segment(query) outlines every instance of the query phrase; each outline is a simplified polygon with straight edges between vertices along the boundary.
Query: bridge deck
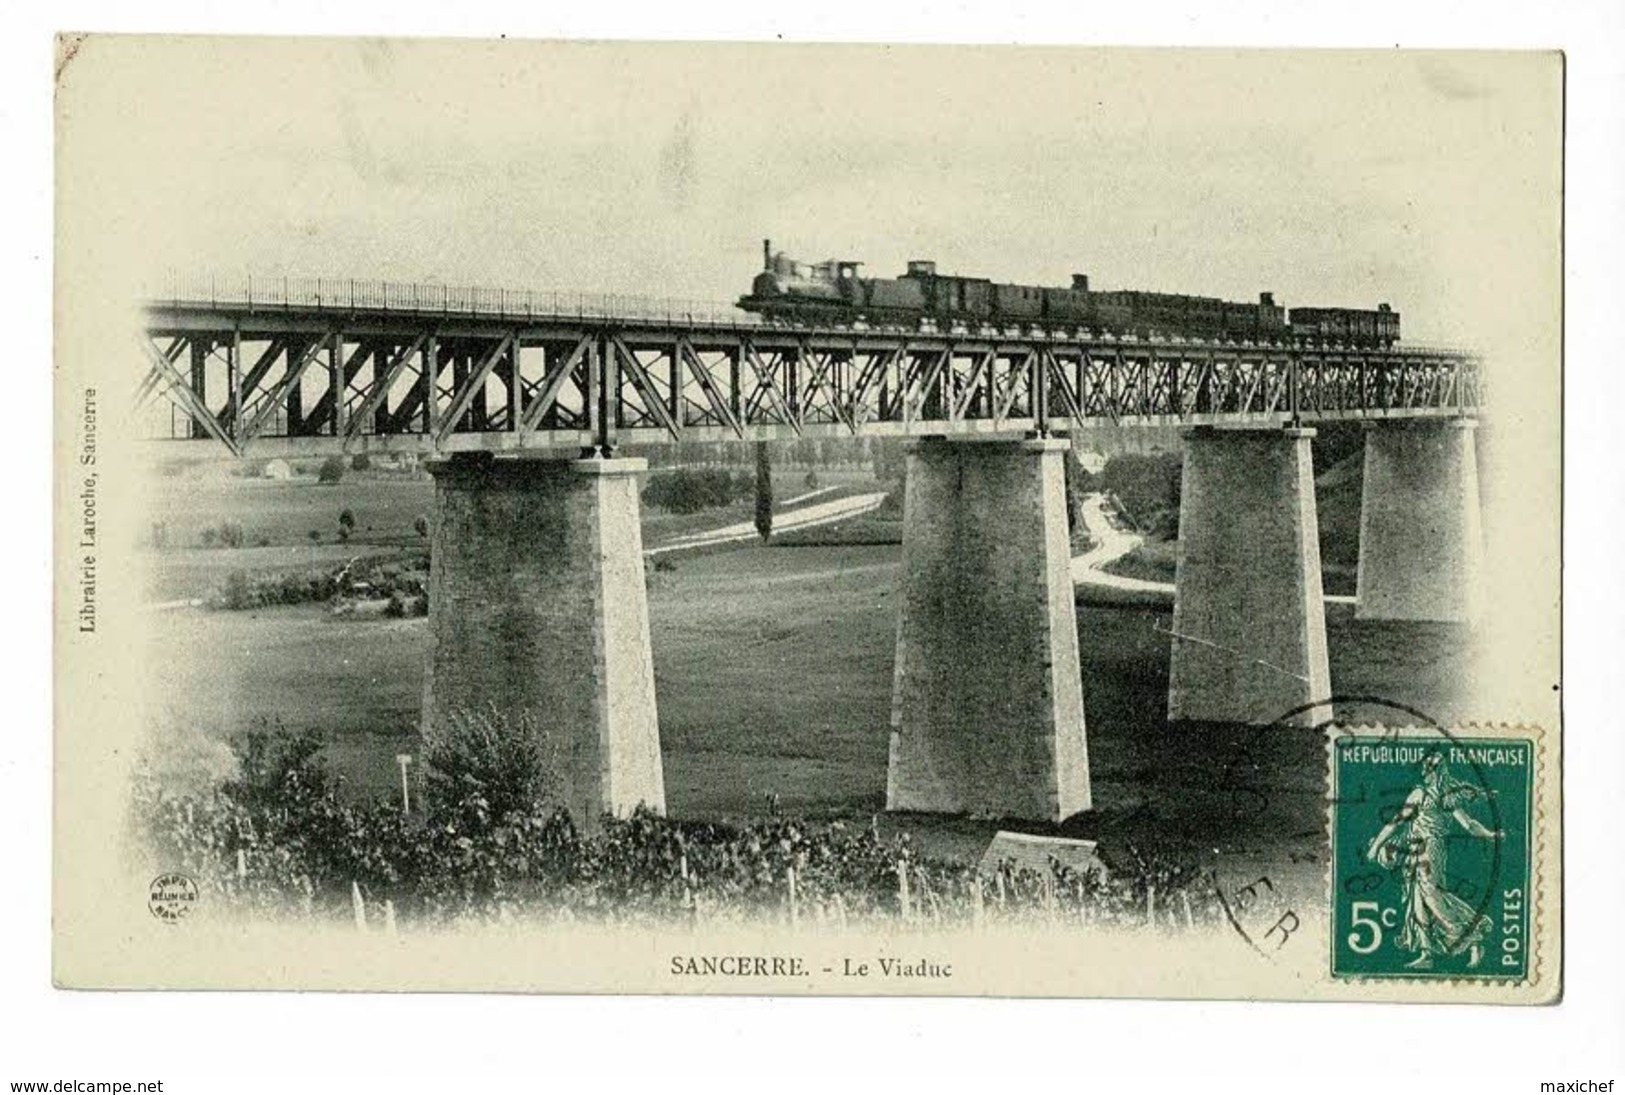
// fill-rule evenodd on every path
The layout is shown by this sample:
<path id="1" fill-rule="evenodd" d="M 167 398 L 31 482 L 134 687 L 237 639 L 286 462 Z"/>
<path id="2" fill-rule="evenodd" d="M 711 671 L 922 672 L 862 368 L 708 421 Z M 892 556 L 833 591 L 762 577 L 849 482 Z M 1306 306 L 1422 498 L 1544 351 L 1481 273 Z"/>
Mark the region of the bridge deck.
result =
<path id="1" fill-rule="evenodd" d="M 435 452 L 570 449 L 627 443 L 875 435 L 1005 435 L 1106 425 L 1228 424 L 1473 414 L 1482 400 L 1479 364 L 1466 352 L 1417 347 L 1369 348 L 1120 339 L 1087 332 L 1050 330 L 957 331 L 776 327 L 725 306 L 644 299 L 319 281 L 280 283 L 279 291 L 177 292 L 146 302 L 143 347 L 146 369 L 136 394 L 152 437 L 215 441 L 237 453 L 264 455 L 381 451 Z"/>

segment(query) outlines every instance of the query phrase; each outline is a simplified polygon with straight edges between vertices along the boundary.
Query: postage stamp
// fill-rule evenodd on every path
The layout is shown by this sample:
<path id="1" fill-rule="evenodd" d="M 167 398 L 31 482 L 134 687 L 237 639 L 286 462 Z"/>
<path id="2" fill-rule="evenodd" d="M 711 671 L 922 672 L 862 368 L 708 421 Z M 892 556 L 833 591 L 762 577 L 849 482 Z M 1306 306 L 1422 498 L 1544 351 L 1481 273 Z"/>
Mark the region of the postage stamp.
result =
<path id="1" fill-rule="evenodd" d="M 1334 731 L 1331 749 L 1331 969 L 1338 978 L 1424 978 L 1523 979 L 1529 973 L 1534 851 L 1533 805 L 1538 751 L 1533 736 L 1485 736 L 1469 730 L 1457 734 L 1423 727 L 1361 728 Z"/>

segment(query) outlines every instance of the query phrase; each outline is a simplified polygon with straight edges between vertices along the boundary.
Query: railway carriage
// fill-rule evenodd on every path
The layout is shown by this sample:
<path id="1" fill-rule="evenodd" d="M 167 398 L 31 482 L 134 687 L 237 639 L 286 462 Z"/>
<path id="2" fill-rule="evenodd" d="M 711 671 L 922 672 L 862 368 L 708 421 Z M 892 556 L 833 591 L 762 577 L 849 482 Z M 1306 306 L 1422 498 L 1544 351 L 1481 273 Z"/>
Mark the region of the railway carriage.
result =
<path id="1" fill-rule="evenodd" d="M 989 279 L 940 274 L 931 260 L 911 260 L 903 276 L 891 279 L 861 278 L 861 262 L 835 259 L 815 264 L 799 263 L 764 241 L 763 268 L 738 306 L 773 323 L 994 328 L 1019 327 L 1149 338 L 1174 338 L 1254 343 L 1296 341 L 1357 346 L 1390 346 L 1400 338 L 1400 315 L 1384 302 L 1374 310 L 1314 306 L 1285 309 L 1269 291 L 1260 294 L 1257 302 L 1235 302 L 1209 297 L 1135 290 L 1092 291 L 1086 274 L 1074 274 L 1070 288 L 995 283 Z"/>

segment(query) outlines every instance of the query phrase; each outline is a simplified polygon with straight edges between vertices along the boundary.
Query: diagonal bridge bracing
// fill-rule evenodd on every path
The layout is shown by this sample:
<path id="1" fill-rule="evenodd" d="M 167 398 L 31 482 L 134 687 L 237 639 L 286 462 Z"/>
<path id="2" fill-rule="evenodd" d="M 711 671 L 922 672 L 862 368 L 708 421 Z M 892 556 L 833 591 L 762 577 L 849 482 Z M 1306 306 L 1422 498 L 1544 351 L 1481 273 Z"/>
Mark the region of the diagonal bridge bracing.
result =
<path id="1" fill-rule="evenodd" d="M 1467 353 L 1447 350 L 1121 340 L 1068 331 L 928 332 L 913 330 L 792 329 L 759 324 L 746 315 L 639 307 L 609 299 L 593 309 L 529 293 L 481 297 L 466 289 L 433 300 L 428 289 L 371 283 L 327 283 L 325 290 L 296 298 L 160 299 L 146 304 L 135 393 L 150 437 L 220 443 L 237 453 L 269 456 L 388 451 L 435 453 L 603 448 L 629 443 L 841 437 L 860 434 L 964 437 L 1065 431 L 1097 425 L 1233 425 L 1358 418 L 1453 417 L 1476 412 L 1482 399 L 1479 361 Z"/>

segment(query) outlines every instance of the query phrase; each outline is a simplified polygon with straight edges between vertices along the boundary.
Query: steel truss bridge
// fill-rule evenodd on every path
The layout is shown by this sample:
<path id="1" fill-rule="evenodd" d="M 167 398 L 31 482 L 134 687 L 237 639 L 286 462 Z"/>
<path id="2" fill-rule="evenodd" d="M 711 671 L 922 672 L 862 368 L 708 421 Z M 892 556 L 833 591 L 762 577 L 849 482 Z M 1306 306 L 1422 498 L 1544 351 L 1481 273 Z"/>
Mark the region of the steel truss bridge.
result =
<path id="1" fill-rule="evenodd" d="M 1479 361 L 1464 351 L 1398 346 L 1389 349 L 1120 339 L 1084 332 L 871 330 L 775 327 L 724 306 L 358 281 L 276 279 L 234 286 L 174 288 L 144 300 L 143 377 L 135 394 L 149 436 L 218 442 L 238 455 L 315 455 L 344 452 L 438 452 L 610 448 L 625 444 L 878 435 L 962 436 L 1079 430 L 1100 425 L 1213 425 L 1345 419 L 1445 417 L 1476 413 L 1482 398 Z"/>

